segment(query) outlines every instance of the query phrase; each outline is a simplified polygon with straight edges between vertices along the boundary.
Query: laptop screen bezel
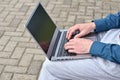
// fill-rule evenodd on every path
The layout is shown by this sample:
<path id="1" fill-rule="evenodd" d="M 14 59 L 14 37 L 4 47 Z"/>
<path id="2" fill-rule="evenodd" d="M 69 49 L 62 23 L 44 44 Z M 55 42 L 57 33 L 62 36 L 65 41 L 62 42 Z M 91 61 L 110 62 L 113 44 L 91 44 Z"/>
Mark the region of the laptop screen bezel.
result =
<path id="1" fill-rule="evenodd" d="M 53 21 L 45 10 L 43 6 L 42 6 L 40 2 L 36 5 L 36 7 L 35 8 L 29 17 L 25 25 L 25 26 L 27 30 L 32 36 L 34 39 L 38 44 L 41 48 L 49 60 L 51 57 L 53 49 L 57 36 L 58 33 L 60 32 L 57 28 L 56 26 L 55 31 L 50 42 L 50 43 L 47 53 L 45 53 L 45 52 L 37 41 L 31 33 L 27 27 L 33 16 L 36 11 L 39 7 L 40 5 L 42 7 L 49 17 L 54 24 L 54 22 Z"/>

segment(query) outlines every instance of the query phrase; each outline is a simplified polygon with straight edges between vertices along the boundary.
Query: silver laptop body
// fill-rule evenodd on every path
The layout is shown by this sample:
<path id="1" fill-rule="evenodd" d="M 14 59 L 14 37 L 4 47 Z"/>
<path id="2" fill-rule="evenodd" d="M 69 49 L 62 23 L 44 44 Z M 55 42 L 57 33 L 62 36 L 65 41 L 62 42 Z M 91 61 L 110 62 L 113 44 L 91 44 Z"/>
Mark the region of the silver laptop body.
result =
<path id="1" fill-rule="evenodd" d="M 64 30 L 59 30 L 51 19 L 48 15 L 45 10 L 39 2 L 31 15 L 27 21 L 26 25 L 25 25 L 27 29 L 39 45 L 41 47 L 45 54 L 48 59 L 52 61 L 67 60 L 72 60 L 81 59 L 92 58 L 90 54 L 81 55 L 77 55 L 73 53 L 72 53 L 64 54 L 64 52 L 66 53 L 67 51 L 66 52 L 63 47 L 64 45 L 67 41 L 65 37 L 66 35 L 67 30 L 63 29 Z M 96 35 L 98 34 L 93 33 L 89 35 L 84 38 L 89 38 L 96 41 L 99 40 L 99 36 Z"/>

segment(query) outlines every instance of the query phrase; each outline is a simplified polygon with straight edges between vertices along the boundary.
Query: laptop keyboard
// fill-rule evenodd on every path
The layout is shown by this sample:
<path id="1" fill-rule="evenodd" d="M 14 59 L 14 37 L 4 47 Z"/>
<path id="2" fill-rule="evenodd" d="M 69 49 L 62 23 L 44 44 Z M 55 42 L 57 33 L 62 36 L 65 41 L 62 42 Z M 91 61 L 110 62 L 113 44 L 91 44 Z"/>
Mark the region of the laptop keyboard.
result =
<path id="1" fill-rule="evenodd" d="M 64 49 L 64 45 L 68 40 L 66 38 L 66 32 L 67 34 L 66 30 L 63 35 L 62 41 L 60 47 L 59 52 L 57 56 L 73 56 L 77 54 L 71 53 L 70 53 L 66 50 Z"/>

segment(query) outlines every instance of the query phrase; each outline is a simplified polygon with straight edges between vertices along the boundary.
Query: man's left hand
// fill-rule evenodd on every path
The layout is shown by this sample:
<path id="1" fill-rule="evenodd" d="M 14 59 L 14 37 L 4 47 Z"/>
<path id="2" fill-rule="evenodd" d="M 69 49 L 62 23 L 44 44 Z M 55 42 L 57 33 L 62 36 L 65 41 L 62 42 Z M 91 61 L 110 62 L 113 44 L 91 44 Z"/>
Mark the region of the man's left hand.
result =
<path id="1" fill-rule="evenodd" d="M 68 41 L 64 46 L 65 50 L 69 50 L 67 51 L 71 53 L 81 54 L 85 54 L 89 53 L 91 45 L 92 45 L 93 41 L 89 39 L 81 38 L 75 38 L 70 40 L 69 39 L 69 43 Z"/>

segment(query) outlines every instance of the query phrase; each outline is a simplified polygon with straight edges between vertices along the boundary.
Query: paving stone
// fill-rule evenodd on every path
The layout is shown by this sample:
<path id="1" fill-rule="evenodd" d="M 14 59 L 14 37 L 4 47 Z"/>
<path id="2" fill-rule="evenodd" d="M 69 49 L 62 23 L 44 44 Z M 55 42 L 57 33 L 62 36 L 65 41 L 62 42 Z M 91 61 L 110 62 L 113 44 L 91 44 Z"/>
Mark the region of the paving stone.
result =
<path id="1" fill-rule="evenodd" d="M 20 59 L 23 54 L 25 50 L 25 48 L 16 47 L 11 57 L 12 58 Z"/>
<path id="2" fill-rule="evenodd" d="M 0 30 L 5 31 L 15 31 L 17 29 L 13 27 L 8 27 L 8 25 L 10 23 L 2 23 L 2 25 L 0 24 L 1 25 Z M 5 27 L 6 25 L 7 27 Z"/>
<path id="3" fill-rule="evenodd" d="M 25 30 L 25 23 L 23 23 L 21 22 L 18 26 L 16 30 L 16 31 L 20 32 L 24 32 Z"/>
<path id="4" fill-rule="evenodd" d="M 110 10 L 110 2 L 104 2 L 103 5 L 103 9 Z"/>
<path id="5" fill-rule="evenodd" d="M 4 18 L 10 13 L 8 11 L 5 11 L 1 12 L 0 18 Z"/>
<path id="6" fill-rule="evenodd" d="M 86 16 L 92 16 L 93 18 L 94 14 L 94 11 L 92 10 L 87 10 L 86 12 Z"/>
<path id="7" fill-rule="evenodd" d="M 15 18 L 14 18 L 10 25 L 12 27 L 17 27 L 21 21 L 21 19 Z"/>
<path id="8" fill-rule="evenodd" d="M 22 5 L 20 9 L 20 11 L 25 12 L 28 10 L 29 6 L 27 5 Z"/>
<path id="9" fill-rule="evenodd" d="M 0 77 L 0 80 L 11 80 L 13 73 L 2 73 Z"/>
<path id="10" fill-rule="evenodd" d="M 16 17 L 13 15 L 8 15 L 5 19 L 6 22 L 10 22 Z"/>
<path id="11" fill-rule="evenodd" d="M 119 2 L 119 0 L 110 0 L 114 2 Z"/>
<path id="12" fill-rule="evenodd" d="M 2 36 L 0 39 L 0 45 L 1 45 L 5 46 L 10 38 L 10 36 Z"/>
<path id="13" fill-rule="evenodd" d="M 4 47 L 5 46 L 0 46 L 0 51 L 2 51 Z"/>
<path id="14" fill-rule="evenodd" d="M 4 22 L 0 23 L 1 28 L 3 26 L 7 26 L 11 23 L 9 22 Z"/>
<path id="15" fill-rule="evenodd" d="M 27 42 L 31 39 L 28 37 L 12 37 L 11 40 L 12 41 L 25 42 Z"/>
<path id="16" fill-rule="evenodd" d="M 5 18 L 0 18 L 0 22 L 2 22 L 4 19 Z"/>
<path id="17" fill-rule="evenodd" d="M 35 75 L 39 74 L 40 68 L 42 64 L 40 61 L 32 61 L 30 66 L 27 72 L 28 74 L 32 74 Z"/>
<path id="18" fill-rule="evenodd" d="M 19 42 L 18 45 L 18 47 L 21 47 L 26 48 L 24 47 L 29 48 L 37 48 L 38 46 L 38 44 L 37 43 L 29 42 Z"/>
<path id="19" fill-rule="evenodd" d="M 14 74 L 13 79 L 11 80 L 37 80 L 37 76 L 36 75 L 32 75 L 22 74 Z"/>
<path id="20" fill-rule="evenodd" d="M 86 0 L 89 2 L 95 2 L 95 0 Z"/>
<path id="21" fill-rule="evenodd" d="M 76 22 L 75 23 L 77 24 L 86 22 L 85 21 L 85 19 L 83 18 L 76 18 Z"/>
<path id="22" fill-rule="evenodd" d="M 29 33 L 28 30 L 26 30 L 23 35 L 23 37 L 31 37 L 30 31 Z"/>
<path id="23" fill-rule="evenodd" d="M 17 65 L 18 64 L 18 60 L 14 59 L 4 58 L 0 58 L 0 64 L 5 65 Z"/>
<path id="24" fill-rule="evenodd" d="M 44 61 L 45 59 L 45 55 L 35 55 L 33 59 L 34 60 L 39 60 Z"/>
<path id="25" fill-rule="evenodd" d="M 0 12 L 2 12 L 4 8 L 2 6 L 0 9 Z"/>
<path id="26" fill-rule="evenodd" d="M 4 51 L 11 51 L 12 52 L 17 44 L 17 42 L 11 41 L 10 40 L 4 49 Z"/>
<path id="27" fill-rule="evenodd" d="M 15 12 L 11 12 L 8 14 L 12 15 L 21 16 L 25 15 L 25 13 L 21 12 L 13 11 Z"/>
<path id="28" fill-rule="evenodd" d="M 72 1 L 73 0 L 64 0 L 63 4 L 66 5 L 71 5 Z"/>
<path id="29" fill-rule="evenodd" d="M 103 7 L 102 6 L 102 1 L 98 0 L 99 1 L 95 2 L 95 6 Z"/>
<path id="30" fill-rule="evenodd" d="M 22 7 L 23 5 L 23 3 L 19 3 L 15 5 L 16 10 L 18 7 L 18 9 Z"/>
<path id="31" fill-rule="evenodd" d="M 23 67 L 15 66 L 6 66 L 4 70 L 4 72 L 8 72 L 17 73 L 26 73 L 27 69 L 27 67 Z"/>
<path id="32" fill-rule="evenodd" d="M 0 65 L 0 75 L 2 73 L 4 66 L 5 65 Z"/>
<path id="33" fill-rule="evenodd" d="M 101 13 L 97 13 L 95 14 L 94 15 L 94 19 L 98 19 L 102 18 L 102 14 Z"/>
<path id="34" fill-rule="evenodd" d="M 28 18 L 31 14 L 34 9 L 36 4 L 39 2 L 42 4 L 45 9 L 57 26 L 58 28 L 63 29 L 63 28 L 67 29 L 73 25 L 85 22 L 91 22 L 91 20 L 95 19 L 104 18 L 107 14 L 112 13 L 118 13 L 116 12 L 120 11 L 120 0 L 0 0 L 0 80 L 38 80 L 39 72 L 41 68 L 41 66 L 45 59 L 43 52 L 39 46 L 36 42 L 27 31 L 25 27 L 25 24 Z"/>
<path id="35" fill-rule="evenodd" d="M 53 9 L 55 5 L 48 4 L 46 8 L 45 9 L 49 10 L 53 10 Z"/>
<path id="36" fill-rule="evenodd" d="M 33 55 L 31 54 L 24 54 L 19 64 L 19 66 L 29 66 L 31 62 Z"/>
<path id="37" fill-rule="evenodd" d="M 64 17 L 62 18 L 67 17 L 68 13 L 67 12 L 63 12 L 63 10 L 60 15 L 60 17 Z"/>
<path id="38" fill-rule="evenodd" d="M 83 6 L 94 6 L 94 3 L 92 2 L 88 2 L 86 5 L 86 2 L 81 2 L 80 5 Z"/>
<path id="39" fill-rule="evenodd" d="M 19 32 L 5 32 L 4 35 L 9 36 L 22 36 L 23 33 Z"/>
<path id="40" fill-rule="evenodd" d="M 17 0 L 12 0 L 10 3 L 10 5 L 15 5 L 17 2 Z"/>
<path id="41" fill-rule="evenodd" d="M 29 3 L 33 2 L 33 0 L 29 0 L 23 1 L 24 0 L 19 0 L 19 2 L 24 2 L 22 3 L 28 2 Z"/>
<path id="42" fill-rule="evenodd" d="M 25 52 L 26 53 L 35 54 L 37 54 L 35 55 L 40 54 L 44 52 L 40 49 L 27 48 Z"/>
<path id="43" fill-rule="evenodd" d="M 12 52 L 7 52 L 1 51 L 0 53 L 0 57 L 3 58 L 9 58 L 11 56 Z"/>
<path id="44" fill-rule="evenodd" d="M 30 41 L 30 42 L 34 42 L 35 43 L 36 42 L 35 39 L 31 38 Z"/>
<path id="45" fill-rule="evenodd" d="M 76 17 L 72 15 L 69 15 L 68 18 L 68 20 L 66 21 L 70 22 L 74 22 Z"/>

